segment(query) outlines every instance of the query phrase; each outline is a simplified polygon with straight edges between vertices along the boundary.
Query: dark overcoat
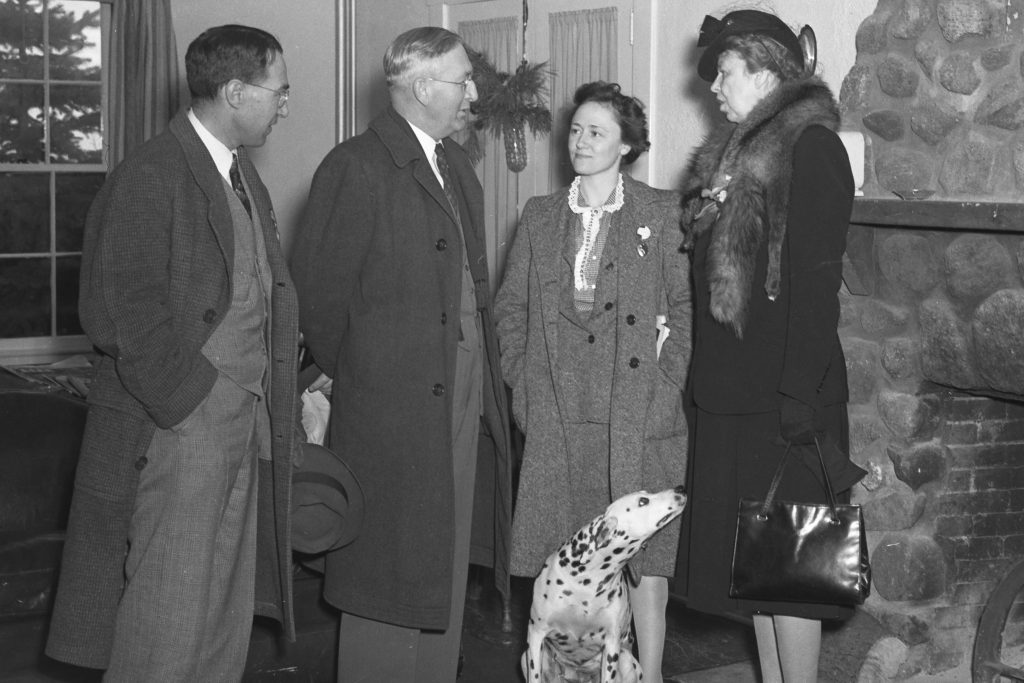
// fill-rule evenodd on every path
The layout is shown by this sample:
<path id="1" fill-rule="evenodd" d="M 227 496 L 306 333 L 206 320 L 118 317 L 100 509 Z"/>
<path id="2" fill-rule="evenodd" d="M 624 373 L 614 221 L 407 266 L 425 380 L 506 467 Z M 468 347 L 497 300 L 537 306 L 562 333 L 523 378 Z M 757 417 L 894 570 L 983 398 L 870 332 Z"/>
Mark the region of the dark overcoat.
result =
<path id="1" fill-rule="evenodd" d="M 617 278 L 617 299 L 613 304 L 601 298 L 602 283 L 599 279 L 595 306 L 609 308 L 615 316 L 614 335 L 597 336 L 593 343 L 611 345 L 615 365 L 611 373 L 610 473 L 612 498 L 641 489 L 655 491 L 684 484 L 687 453 L 687 428 L 681 401 L 690 359 L 691 320 L 688 258 L 681 251 L 678 193 L 653 189 L 624 175 L 624 205 L 619 211 L 607 214 L 609 237 L 601 257 L 601 278 Z M 556 378 L 560 362 L 558 337 L 565 289 L 573 283 L 573 227 L 579 219 L 568 206 L 567 188 L 553 194 L 529 200 L 523 211 L 495 305 L 503 374 L 513 393 L 513 415 L 526 436 L 513 528 L 512 574 L 536 576 L 547 556 L 576 531 L 571 520 L 563 388 Z M 659 357 L 656 353 L 656 315 L 667 315 L 670 331 Z M 679 529 L 675 525 L 658 535 L 669 544 L 672 561 Z"/>
<path id="2" fill-rule="evenodd" d="M 443 141 L 454 182 L 462 189 L 462 233 L 412 127 L 391 107 L 372 121 L 367 131 L 336 146 L 318 167 L 292 257 L 305 342 L 316 362 L 332 380 L 330 442 L 359 478 L 366 502 L 361 532 L 355 542 L 326 556 L 325 599 L 343 611 L 413 629 L 447 629 L 450 616 L 454 530 L 452 434 L 452 393 L 459 328 L 464 239 L 477 297 L 485 348 L 481 455 L 494 461 L 478 465 L 477 472 L 494 472 L 493 477 L 476 477 L 477 514 L 484 508 L 491 514 L 474 515 L 474 539 L 489 539 L 491 548 L 473 547 L 471 561 L 494 566 L 498 588 L 508 591 L 507 538 L 511 515 L 511 474 L 506 397 L 501 383 L 489 296 L 481 187 L 463 149 L 448 138 Z"/>
<path id="3" fill-rule="evenodd" d="M 723 124 L 697 149 L 684 185 L 684 226 L 692 239 L 695 338 L 691 388 L 697 410 L 690 505 L 687 603 L 690 608 L 722 615 L 765 613 L 815 619 L 848 617 L 849 608 L 824 604 L 735 600 L 728 596 L 738 501 L 743 498 L 763 499 L 785 448 L 779 429 L 781 407 L 786 396 L 811 406 L 824 437 L 826 466 L 836 492 L 847 489 L 865 474 L 848 457 L 846 400 L 848 396 L 846 367 L 838 332 L 843 255 L 854 190 L 849 160 L 836 131 L 839 121 L 837 104 L 827 87 L 814 78 L 783 83 L 758 103 L 740 124 Z M 776 492 L 781 500 L 821 503 L 827 501 L 816 453 L 806 444 L 793 449 L 803 466 L 789 465 Z M 717 202 L 703 196 L 710 189 Z"/>
<path id="4" fill-rule="evenodd" d="M 684 187 L 684 223 L 703 257 L 694 263 L 697 340 L 692 380 L 695 402 L 712 413 L 737 414 L 777 411 L 784 394 L 815 407 L 846 402 L 848 396 L 846 368 L 838 334 L 839 306 L 836 294 L 841 284 L 841 264 L 853 195 L 849 161 L 837 135 L 838 113 L 829 89 L 816 79 L 783 84 L 761 102 L 740 125 L 727 124 L 717 128 L 695 152 Z M 699 220 L 685 221 L 709 202 L 699 196 L 701 189 L 720 186 L 728 178 L 725 200 Z"/>
<path id="5" fill-rule="evenodd" d="M 128 529 L 141 463 L 155 430 L 176 426 L 203 402 L 216 380 L 217 371 L 200 350 L 230 308 L 234 254 L 234 230 L 223 181 L 210 154 L 184 113 L 172 120 L 168 130 L 147 142 L 115 169 L 90 207 L 84 237 L 80 292 L 80 314 L 83 327 L 101 356 L 88 398 L 90 403 L 46 653 L 51 657 L 86 667 L 107 668 L 116 612 L 123 585 Z M 290 489 L 297 402 L 296 388 L 298 313 L 295 291 L 280 246 L 270 197 L 243 147 L 237 154 L 262 225 L 272 277 L 269 408 L 273 438 L 272 461 L 259 462 L 256 613 L 283 621 L 286 635 L 293 640 L 290 528 Z"/>

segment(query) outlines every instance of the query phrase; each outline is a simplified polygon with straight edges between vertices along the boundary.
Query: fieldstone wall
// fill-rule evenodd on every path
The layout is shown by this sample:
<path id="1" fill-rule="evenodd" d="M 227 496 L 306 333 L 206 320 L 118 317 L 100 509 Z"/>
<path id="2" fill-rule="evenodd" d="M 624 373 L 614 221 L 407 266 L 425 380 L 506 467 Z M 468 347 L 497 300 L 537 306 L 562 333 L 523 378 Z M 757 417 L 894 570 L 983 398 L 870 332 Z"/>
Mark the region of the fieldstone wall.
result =
<path id="1" fill-rule="evenodd" d="M 913 189 L 932 191 L 938 197 L 1018 201 L 1024 187 L 1024 0 L 880 0 L 874 13 L 861 24 L 856 34 L 857 59 L 841 88 L 840 98 L 846 125 L 865 132 L 870 147 L 864 192 L 868 196 L 890 196 Z"/>
<path id="2" fill-rule="evenodd" d="M 979 220 L 977 226 L 943 225 L 941 204 L 1018 203 L 1024 196 L 1024 0 L 882 0 L 856 31 L 857 58 L 839 93 L 844 129 L 862 131 L 866 146 L 864 202 L 888 200 L 926 221 L 851 226 L 849 253 L 857 257 L 857 286 L 844 295 L 841 331 L 849 369 L 852 456 L 871 474 L 854 489 L 854 501 L 863 504 L 874 568 L 874 590 L 864 608 L 893 632 L 905 647 L 890 650 L 901 657 L 892 681 L 923 673 L 958 678 L 970 659 L 978 617 L 992 589 L 1010 566 L 1024 556 L 1024 224 L 991 230 L 994 221 Z M 899 200 L 919 190 L 914 199 L 931 196 L 930 206 Z"/>
<path id="3" fill-rule="evenodd" d="M 1024 554 L 1024 235 L 852 226 L 870 236 L 872 259 L 864 278 L 869 290 L 866 295 L 842 294 L 841 332 L 847 360 L 850 391 L 851 447 L 853 458 L 871 474 L 854 489 L 853 501 L 863 505 L 873 564 L 873 593 L 864 607 L 906 645 L 897 680 L 918 673 L 941 674 L 969 662 L 978 618 L 989 593 L 1008 568 Z"/>

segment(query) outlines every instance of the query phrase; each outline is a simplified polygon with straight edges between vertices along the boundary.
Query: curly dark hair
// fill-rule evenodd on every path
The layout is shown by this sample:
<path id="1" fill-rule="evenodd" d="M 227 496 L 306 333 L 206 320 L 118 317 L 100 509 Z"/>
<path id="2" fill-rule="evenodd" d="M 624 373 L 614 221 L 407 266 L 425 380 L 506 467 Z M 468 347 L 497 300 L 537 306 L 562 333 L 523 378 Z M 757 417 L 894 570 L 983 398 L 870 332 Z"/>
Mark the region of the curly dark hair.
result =
<path id="1" fill-rule="evenodd" d="M 650 149 L 649 133 L 644 105 L 639 99 L 623 94 L 619 84 L 602 81 L 596 81 L 581 85 L 576 91 L 573 98 L 574 106 L 572 116 L 583 103 L 593 102 L 605 105 L 612 111 L 621 129 L 623 143 L 629 145 L 630 151 L 623 156 L 622 163 L 628 165 L 632 163 L 644 152 Z"/>

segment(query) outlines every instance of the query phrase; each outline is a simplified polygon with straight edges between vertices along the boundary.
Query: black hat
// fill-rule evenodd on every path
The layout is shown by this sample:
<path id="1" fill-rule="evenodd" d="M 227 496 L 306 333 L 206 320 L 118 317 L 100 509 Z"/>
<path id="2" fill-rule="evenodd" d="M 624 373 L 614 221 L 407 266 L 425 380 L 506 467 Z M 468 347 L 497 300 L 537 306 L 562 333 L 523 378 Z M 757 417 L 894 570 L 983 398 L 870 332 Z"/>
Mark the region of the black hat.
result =
<path id="1" fill-rule="evenodd" d="M 718 60 L 723 48 L 725 39 L 733 35 L 755 34 L 771 38 L 790 51 L 799 64 L 804 64 L 804 54 L 797 36 L 782 20 L 773 14 L 755 10 L 738 10 L 727 14 L 719 20 L 709 15 L 705 17 L 698 40 L 698 47 L 705 48 L 698 64 L 698 74 L 704 81 L 713 82 L 717 76 Z"/>
<path id="2" fill-rule="evenodd" d="M 292 547 L 300 553 L 317 554 L 340 548 L 354 540 L 362 524 L 364 499 L 361 487 L 355 476 L 341 457 L 324 446 L 304 442 L 296 455 L 292 499 Z"/>

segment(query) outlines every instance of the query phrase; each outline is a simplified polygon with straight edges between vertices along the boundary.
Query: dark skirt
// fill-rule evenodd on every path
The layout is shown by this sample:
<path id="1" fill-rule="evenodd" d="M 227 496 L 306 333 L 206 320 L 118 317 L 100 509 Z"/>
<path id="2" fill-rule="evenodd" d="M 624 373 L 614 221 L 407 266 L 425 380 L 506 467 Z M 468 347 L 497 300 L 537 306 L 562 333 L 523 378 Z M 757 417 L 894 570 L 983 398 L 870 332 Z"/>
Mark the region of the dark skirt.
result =
<path id="1" fill-rule="evenodd" d="M 779 412 L 739 415 L 713 414 L 696 408 L 695 443 L 690 460 L 692 474 L 687 511 L 689 535 L 686 599 L 688 608 L 724 616 L 745 616 L 756 613 L 784 615 L 814 619 L 845 619 L 852 615 L 853 608 L 826 604 L 739 600 L 728 597 L 738 501 L 743 497 L 763 499 L 785 448 L 779 441 Z M 776 499 L 803 502 L 827 502 L 826 492 L 814 473 L 796 459 L 791 459 L 786 469 Z M 848 421 L 845 403 L 821 409 L 819 416 L 844 452 L 848 452 Z"/>

